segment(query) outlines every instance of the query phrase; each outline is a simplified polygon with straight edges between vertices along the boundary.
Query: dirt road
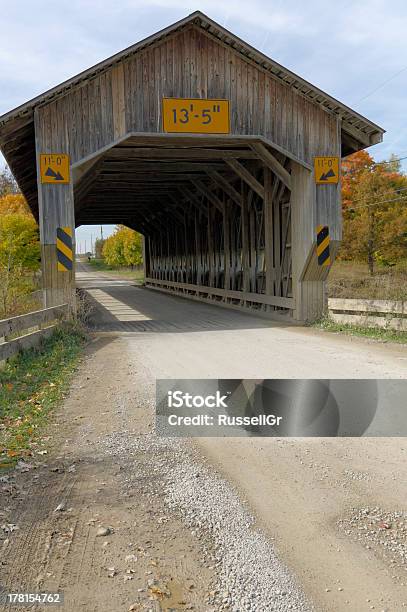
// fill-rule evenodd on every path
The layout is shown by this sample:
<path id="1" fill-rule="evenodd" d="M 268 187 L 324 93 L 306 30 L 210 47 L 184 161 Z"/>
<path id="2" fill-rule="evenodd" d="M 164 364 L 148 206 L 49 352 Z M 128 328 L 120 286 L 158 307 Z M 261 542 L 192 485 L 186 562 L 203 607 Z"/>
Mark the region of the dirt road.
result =
<path id="1" fill-rule="evenodd" d="M 2 584 L 33 589 L 36 583 L 44 590 L 65 590 L 66 610 L 106 611 L 137 610 L 311 610 L 328 611 L 401 610 L 407 605 L 406 540 L 406 446 L 403 438 L 315 439 L 201 438 L 192 442 L 159 440 L 152 433 L 155 378 L 310 377 L 407 377 L 407 362 L 404 348 L 324 334 L 307 329 L 280 326 L 237 313 L 166 296 L 131 286 L 127 281 L 112 281 L 108 276 L 82 271 L 81 278 L 98 304 L 94 317 L 100 332 L 92 344 L 70 395 L 58 415 L 53 430 L 56 442 L 44 466 L 25 471 L 1 486 L 11 489 L 2 499 L 2 522 L 20 527 L 8 535 L 2 551 Z M 97 536 L 98 528 L 112 530 L 108 536 Z"/>

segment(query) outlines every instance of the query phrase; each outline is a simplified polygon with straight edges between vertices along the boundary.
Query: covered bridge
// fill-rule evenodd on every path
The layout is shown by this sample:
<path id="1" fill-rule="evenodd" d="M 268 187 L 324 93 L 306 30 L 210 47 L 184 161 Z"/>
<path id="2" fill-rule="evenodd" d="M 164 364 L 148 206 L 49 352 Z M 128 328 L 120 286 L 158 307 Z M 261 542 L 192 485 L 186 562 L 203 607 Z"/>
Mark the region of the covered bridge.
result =
<path id="1" fill-rule="evenodd" d="M 76 227 L 83 224 L 119 223 L 140 231 L 144 237 L 146 286 L 300 321 L 317 318 L 324 306 L 324 283 L 341 239 L 340 158 L 381 141 L 383 129 L 273 61 L 201 13 L 196 12 L 0 117 L 0 147 L 40 226 L 45 307 L 65 302 L 74 289 L 74 261 L 70 270 L 69 243 Z"/>

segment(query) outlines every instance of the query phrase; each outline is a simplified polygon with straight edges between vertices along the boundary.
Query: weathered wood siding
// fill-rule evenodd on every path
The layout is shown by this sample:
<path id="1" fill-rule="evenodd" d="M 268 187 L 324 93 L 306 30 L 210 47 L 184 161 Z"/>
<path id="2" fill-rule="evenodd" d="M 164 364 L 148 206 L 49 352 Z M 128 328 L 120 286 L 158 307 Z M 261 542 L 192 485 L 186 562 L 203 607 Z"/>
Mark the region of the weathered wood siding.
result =
<path id="1" fill-rule="evenodd" d="M 314 155 L 340 154 L 339 126 L 337 117 L 277 80 L 230 48 L 192 26 L 184 31 L 171 36 L 164 41 L 142 51 L 73 90 L 65 96 L 38 109 L 37 129 L 48 134 L 48 140 L 43 142 L 44 146 L 59 146 L 68 149 L 74 163 L 113 141 L 125 132 L 161 132 L 161 102 L 163 97 L 229 98 L 231 107 L 231 134 L 262 135 L 291 152 L 303 161 L 311 164 Z"/>
<path id="2" fill-rule="evenodd" d="M 162 132 L 161 105 L 163 97 L 227 98 L 230 102 L 231 116 L 231 135 L 261 135 L 311 166 L 315 155 L 340 155 L 340 130 L 339 119 L 289 86 L 282 83 L 236 51 L 193 25 L 171 35 L 77 86 L 60 98 L 35 110 L 36 152 L 68 152 L 73 164 L 110 145 L 130 132 L 156 134 Z M 258 250 L 257 259 L 265 257 L 266 288 L 258 289 L 259 277 L 248 249 L 253 249 L 255 228 L 255 208 L 244 207 L 241 219 L 241 245 L 232 245 L 238 238 L 233 216 L 223 218 L 212 208 L 208 207 L 208 229 L 214 222 L 214 214 L 225 229 L 222 245 L 209 230 L 206 239 L 208 285 L 217 287 L 216 273 L 223 269 L 225 289 L 232 285 L 238 273 L 237 268 L 243 264 L 240 290 L 247 292 L 251 286 L 270 295 L 296 297 L 298 318 L 308 318 L 307 313 L 321 311 L 323 274 L 320 268 L 313 266 L 312 254 L 314 247 L 315 229 L 318 224 L 329 224 L 332 240 L 337 242 L 341 239 L 339 185 L 315 186 L 312 173 L 293 162 L 293 216 L 287 202 L 280 202 L 276 193 L 271 196 L 270 179 L 265 186 L 269 191 L 265 209 L 265 251 Z M 55 273 L 54 248 L 57 225 L 75 227 L 73 185 L 39 185 L 42 252 L 48 251 L 48 263 L 43 265 L 45 284 L 65 294 L 65 283 L 71 283 L 71 277 Z M 178 255 L 180 269 L 187 269 L 191 257 L 189 245 L 181 258 L 177 241 L 172 254 Z M 199 285 L 203 262 L 196 262 L 195 280 Z M 152 258 L 158 258 L 157 241 L 148 245 Z M 236 258 L 240 248 L 243 254 L 240 262 Z M 225 260 L 230 260 L 230 266 L 224 265 Z M 307 305 L 315 301 L 315 308 Z"/>

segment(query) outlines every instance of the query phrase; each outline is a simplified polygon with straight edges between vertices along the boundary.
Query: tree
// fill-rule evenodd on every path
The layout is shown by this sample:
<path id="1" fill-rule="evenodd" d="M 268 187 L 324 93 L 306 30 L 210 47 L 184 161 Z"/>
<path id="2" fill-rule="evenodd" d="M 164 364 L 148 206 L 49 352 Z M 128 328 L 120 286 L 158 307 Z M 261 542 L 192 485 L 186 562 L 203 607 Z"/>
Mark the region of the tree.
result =
<path id="1" fill-rule="evenodd" d="M 124 249 L 124 255 L 126 262 L 126 264 L 132 268 L 135 266 L 141 265 L 143 261 L 142 254 L 142 236 L 137 232 L 128 228 L 123 228 L 122 233 L 123 231 Z"/>
<path id="2" fill-rule="evenodd" d="M 139 233 L 124 226 L 120 225 L 116 227 L 115 233 L 106 239 L 104 243 L 102 253 L 107 264 L 114 266 L 133 266 L 142 264 L 142 238 Z"/>
<path id="3" fill-rule="evenodd" d="M 370 274 L 374 274 L 374 264 L 378 262 L 389 265 L 399 259 L 407 257 L 407 178 L 400 170 L 400 164 L 393 156 L 388 163 L 376 164 L 367 152 L 361 151 L 345 159 L 342 166 L 342 196 L 344 223 L 343 228 L 343 242 L 339 257 L 343 259 L 356 260 L 366 260 Z"/>
<path id="4" fill-rule="evenodd" d="M 103 256 L 107 264 L 113 266 L 125 266 L 126 264 L 124 253 L 124 244 L 121 235 L 117 229 L 115 233 L 107 238 L 103 246 Z"/>
<path id="5" fill-rule="evenodd" d="M 27 282 L 26 275 L 27 271 L 37 271 L 40 266 L 40 249 L 38 229 L 34 219 L 27 215 L 19 213 L 0 215 L 0 296 L 3 313 L 8 313 L 11 300 L 16 294 L 29 292 L 33 287 Z"/>
<path id="6" fill-rule="evenodd" d="M 105 239 L 101 238 L 97 238 L 95 241 L 95 257 L 96 259 L 100 259 L 103 257 L 102 252 L 103 252 L 103 248 L 105 241 Z"/>
<path id="7" fill-rule="evenodd" d="M 0 172 L 0 197 L 11 194 L 15 194 L 19 193 L 19 189 L 17 184 L 9 168 L 7 166 L 2 170 Z"/>
<path id="8" fill-rule="evenodd" d="M 8 193 L 0 197 L 0 215 L 11 214 L 16 213 L 23 214 L 31 216 L 31 212 L 29 207 L 24 197 L 21 193 Z"/>

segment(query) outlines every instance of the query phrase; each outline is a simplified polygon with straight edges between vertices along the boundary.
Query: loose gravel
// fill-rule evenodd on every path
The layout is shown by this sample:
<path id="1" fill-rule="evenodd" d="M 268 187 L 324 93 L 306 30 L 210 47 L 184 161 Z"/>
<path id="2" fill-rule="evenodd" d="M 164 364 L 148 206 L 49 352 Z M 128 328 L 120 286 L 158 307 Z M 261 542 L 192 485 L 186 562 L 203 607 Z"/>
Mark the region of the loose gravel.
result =
<path id="1" fill-rule="evenodd" d="M 339 528 L 347 535 L 363 544 L 366 549 L 371 550 L 381 557 L 389 561 L 394 570 L 393 578 L 407 585 L 407 511 L 388 511 L 377 506 L 373 507 L 353 508 L 349 516 L 342 519 L 338 522 Z"/>
<path id="2" fill-rule="evenodd" d="M 124 431 L 110 436 L 107 445 L 107 452 L 120 455 L 124 453 L 129 457 L 147 453 L 151 459 L 149 466 L 152 484 L 152 499 L 158 492 L 163 495 L 168 512 L 175 512 L 189 529 L 192 535 L 200 541 L 202 552 L 202 563 L 214 571 L 217 578 L 216 584 L 208 585 L 207 601 L 203 603 L 202 610 L 215 611 L 285 612 L 290 611 L 307 612 L 314 609 L 308 602 L 287 569 L 276 555 L 270 542 L 262 532 L 256 528 L 254 519 L 244 507 L 236 491 L 208 465 L 185 440 L 158 438 L 153 432 L 133 438 Z M 140 478 L 129 470 L 126 486 L 131 486 L 132 478 Z"/>
<path id="3" fill-rule="evenodd" d="M 222 602 L 219 609 L 257 611 L 274 610 L 278 611 L 297 610 L 305 611 L 310 609 L 298 587 L 274 552 L 272 546 L 263 534 L 254 527 L 254 520 L 243 507 L 237 495 L 225 481 L 205 468 L 199 467 L 188 457 L 184 457 L 184 461 L 172 470 L 171 481 L 166 488 L 168 507 L 180 510 L 189 528 L 196 530 L 197 537 L 203 532 L 209 532 L 213 538 L 216 552 L 214 560 L 218 573 L 219 584 L 218 588 Z M 215 593 L 208 603 L 215 604 L 220 600 Z"/>

